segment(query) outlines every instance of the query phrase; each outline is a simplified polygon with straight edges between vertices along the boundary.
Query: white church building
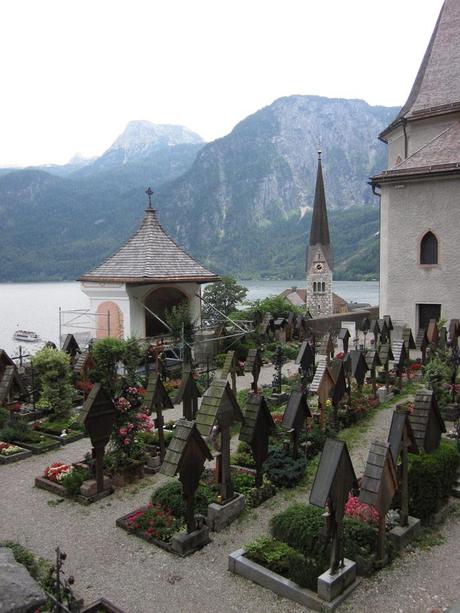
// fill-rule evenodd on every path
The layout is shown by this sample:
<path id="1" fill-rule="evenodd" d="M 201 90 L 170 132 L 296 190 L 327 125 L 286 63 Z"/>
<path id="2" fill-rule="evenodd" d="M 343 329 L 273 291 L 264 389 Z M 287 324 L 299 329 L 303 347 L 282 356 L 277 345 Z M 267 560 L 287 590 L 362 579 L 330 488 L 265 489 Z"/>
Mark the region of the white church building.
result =
<path id="1" fill-rule="evenodd" d="M 96 338 L 108 336 L 120 338 L 136 337 L 141 338 L 166 335 L 168 328 L 163 324 L 166 311 L 186 300 L 189 304 L 193 320 L 199 324 L 201 317 L 201 284 L 219 281 L 219 277 L 202 266 L 174 242 L 163 229 L 151 204 L 151 196 L 153 192 L 149 188 L 146 192 L 149 198 L 149 204 L 142 223 L 136 233 L 112 255 L 92 270 L 79 278 L 81 289 L 90 299 L 90 311 L 96 315 Z"/>
<path id="2" fill-rule="evenodd" d="M 430 319 L 447 319 L 458 318 L 460 314 L 460 251 L 458 238 L 460 229 L 460 0 L 445 0 L 431 39 L 407 101 L 394 121 L 378 137 L 388 145 L 388 169 L 370 179 L 374 192 L 381 195 L 380 256 L 380 316 L 391 314 L 392 319 L 410 326 L 414 330 L 426 328 Z"/>

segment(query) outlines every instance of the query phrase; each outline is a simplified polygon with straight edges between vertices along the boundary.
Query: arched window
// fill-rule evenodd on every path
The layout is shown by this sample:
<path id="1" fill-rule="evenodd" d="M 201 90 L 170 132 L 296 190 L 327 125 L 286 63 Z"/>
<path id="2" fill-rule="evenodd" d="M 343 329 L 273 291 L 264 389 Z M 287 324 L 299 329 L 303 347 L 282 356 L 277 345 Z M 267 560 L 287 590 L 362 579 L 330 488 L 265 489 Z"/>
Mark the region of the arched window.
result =
<path id="1" fill-rule="evenodd" d="M 325 292 L 326 290 L 326 286 L 325 282 L 322 282 L 322 292 Z"/>
<path id="2" fill-rule="evenodd" d="M 438 264 L 438 241 L 435 235 L 429 230 L 423 237 L 420 244 L 420 264 L 425 265 L 434 265 Z"/>
<path id="3" fill-rule="evenodd" d="M 317 283 L 315 282 L 313 282 L 313 292 L 316 292 L 317 290 Z"/>

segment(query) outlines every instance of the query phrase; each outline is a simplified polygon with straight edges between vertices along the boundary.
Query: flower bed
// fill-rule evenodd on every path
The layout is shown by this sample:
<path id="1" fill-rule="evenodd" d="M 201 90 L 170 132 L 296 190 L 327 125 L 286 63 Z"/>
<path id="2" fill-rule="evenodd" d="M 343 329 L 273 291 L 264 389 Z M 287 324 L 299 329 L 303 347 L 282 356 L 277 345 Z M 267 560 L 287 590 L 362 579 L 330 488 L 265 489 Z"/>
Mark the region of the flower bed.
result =
<path id="1" fill-rule="evenodd" d="M 31 451 L 35 454 L 39 454 L 60 447 L 60 443 L 51 439 L 45 435 L 34 431 L 30 426 L 23 422 L 14 419 L 6 421 L 0 431 L 0 440 L 19 446 Z"/>
<path id="2" fill-rule="evenodd" d="M 133 534 L 168 551 L 172 552 L 171 542 L 172 536 L 180 530 L 184 523 L 174 517 L 170 510 L 163 508 L 158 502 L 155 506 L 151 501 L 145 506 L 140 508 L 116 520 L 116 525 Z"/>
<path id="3" fill-rule="evenodd" d="M 31 456 L 32 455 L 31 451 L 25 449 L 14 444 L 0 441 L 0 464 L 7 464 L 12 463 Z"/>
<path id="4" fill-rule="evenodd" d="M 76 500 L 84 504 L 88 504 L 93 502 L 112 493 L 113 489 L 111 486 L 105 487 L 103 491 L 98 493 L 95 490 L 94 480 L 87 466 L 81 463 L 73 464 L 68 464 L 60 462 L 56 462 L 46 468 L 43 475 L 35 478 L 35 486 L 41 489 L 44 489 L 60 496 Z M 85 484 L 89 487 L 84 488 Z"/>
<path id="5" fill-rule="evenodd" d="M 33 424 L 32 429 L 40 433 L 43 433 L 55 440 L 60 441 L 63 445 L 68 444 L 84 438 L 86 435 L 82 430 L 81 424 L 78 422 L 78 418 L 75 416 L 63 421 L 62 420 L 58 421 L 47 420 Z"/>

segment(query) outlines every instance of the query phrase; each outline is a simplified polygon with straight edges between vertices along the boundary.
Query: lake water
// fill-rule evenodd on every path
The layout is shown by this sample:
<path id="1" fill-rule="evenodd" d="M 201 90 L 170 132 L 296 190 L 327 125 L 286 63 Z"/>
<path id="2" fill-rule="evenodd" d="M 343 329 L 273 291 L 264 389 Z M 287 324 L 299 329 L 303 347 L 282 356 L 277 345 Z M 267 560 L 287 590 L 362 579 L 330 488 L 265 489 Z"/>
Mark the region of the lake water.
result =
<path id="1" fill-rule="evenodd" d="M 89 309 L 89 299 L 81 292 L 79 282 L 60 282 L 58 283 L 34 283 L 0 284 L 0 346 L 13 356 L 18 352 L 19 343 L 13 339 L 13 334 L 17 328 L 37 332 L 42 339 L 51 340 L 57 344 L 59 336 L 59 307 L 64 311 L 83 309 Z M 379 282 L 363 282 L 333 281 L 333 291 L 348 301 L 363 302 L 377 306 L 379 298 Z M 247 300 L 261 299 L 267 296 L 280 294 L 284 290 L 293 286 L 305 287 L 305 280 L 294 280 L 264 281 L 244 281 L 240 283 L 249 289 Z M 22 343 L 23 347 L 29 351 L 35 352 L 42 345 L 38 343 Z M 63 329 L 63 334 L 73 330 Z"/>

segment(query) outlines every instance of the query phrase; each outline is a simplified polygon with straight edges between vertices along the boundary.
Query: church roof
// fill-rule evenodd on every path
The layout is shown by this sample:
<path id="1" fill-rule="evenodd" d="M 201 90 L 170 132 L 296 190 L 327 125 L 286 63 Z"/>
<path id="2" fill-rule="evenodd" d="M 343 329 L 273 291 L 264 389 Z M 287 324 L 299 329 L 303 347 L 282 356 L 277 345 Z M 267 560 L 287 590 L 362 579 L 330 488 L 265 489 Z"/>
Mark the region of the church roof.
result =
<path id="1" fill-rule="evenodd" d="M 380 138 L 386 142 L 386 135 L 395 127 L 406 119 L 414 119 L 452 112 L 460 109 L 460 46 L 458 42 L 460 38 L 460 3 L 456 0 L 445 0 L 437 22 L 411 91 L 407 100 L 394 121 L 380 134 Z"/>
<path id="2" fill-rule="evenodd" d="M 321 152 L 318 152 L 318 163 L 313 212 L 310 234 L 307 263 L 307 269 L 308 271 L 313 260 L 314 254 L 313 246 L 321 245 L 323 254 L 330 268 L 332 268 L 332 253 L 330 245 L 330 241 L 327 212 L 321 157 Z"/>
<path id="3" fill-rule="evenodd" d="M 380 175 L 372 178 L 373 182 L 380 182 L 384 180 L 404 176 L 417 176 L 429 174 L 430 175 L 460 170 L 460 122 L 456 121 L 450 126 L 407 158 L 387 171 L 383 171 Z"/>
<path id="4" fill-rule="evenodd" d="M 202 266 L 173 241 L 163 229 L 157 217 L 155 209 L 150 206 L 145 211 L 144 220 L 135 234 L 121 247 L 112 255 L 94 269 L 80 277 L 79 281 L 141 283 L 164 282 L 189 282 L 205 283 L 218 281 L 219 277 Z"/>

